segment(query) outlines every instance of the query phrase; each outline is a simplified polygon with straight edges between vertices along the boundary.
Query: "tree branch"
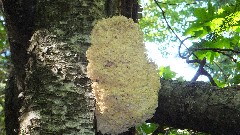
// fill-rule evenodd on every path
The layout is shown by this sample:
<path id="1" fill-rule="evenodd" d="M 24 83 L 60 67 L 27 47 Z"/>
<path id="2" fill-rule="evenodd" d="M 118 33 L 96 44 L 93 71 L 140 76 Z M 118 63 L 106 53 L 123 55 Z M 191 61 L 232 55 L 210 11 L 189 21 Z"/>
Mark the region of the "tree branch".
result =
<path id="1" fill-rule="evenodd" d="M 178 49 L 178 53 L 180 58 L 185 59 L 190 58 L 188 57 L 192 54 L 190 54 L 186 57 L 181 55 L 181 46 L 184 45 L 188 51 L 189 53 L 190 51 L 190 49 L 188 48 L 183 44 L 187 39 L 192 38 L 195 36 L 190 36 L 192 37 L 188 37 L 181 41 L 181 42 Z M 194 55 L 197 59 L 198 57 L 194 54 L 193 52 L 193 57 Z"/>
<path id="2" fill-rule="evenodd" d="M 239 118 L 240 110 L 239 108 L 240 104 L 240 86 L 236 86 L 224 88 L 220 88 L 216 87 L 204 82 L 181 82 L 165 80 L 161 79 L 161 89 L 159 93 L 158 107 L 152 119 L 149 119 L 147 122 L 157 123 L 161 125 L 172 126 L 176 128 L 187 129 L 191 129 L 197 131 L 209 133 L 213 135 L 225 134 L 232 135 L 240 134 L 240 116 Z"/>
<path id="3" fill-rule="evenodd" d="M 184 46 L 188 51 L 189 52 L 190 52 L 189 48 L 183 43 L 188 39 L 193 37 L 193 36 L 185 38 L 186 39 L 182 40 L 180 38 L 173 29 L 170 25 L 166 18 L 165 13 L 165 12 L 162 8 L 159 3 L 162 3 L 157 1 L 158 0 L 154 0 L 154 1 L 158 7 L 161 11 L 164 21 L 166 22 L 167 26 L 170 30 L 180 42 L 179 51 L 179 56 L 184 59 L 187 59 L 183 57 L 182 57 L 180 53 L 180 49 L 183 44 Z M 192 54 L 197 58 L 197 57 L 193 52 Z"/>
<path id="4" fill-rule="evenodd" d="M 179 3 L 170 3 L 158 2 L 159 3 L 168 5 L 175 6 L 179 5 Z M 187 5 L 198 4 L 195 2 L 191 2 L 193 3 L 187 3 L 184 5 Z"/>
<path id="5" fill-rule="evenodd" d="M 228 54 L 225 52 L 231 52 L 236 54 L 240 54 L 240 51 L 238 51 L 231 49 L 227 49 L 213 48 L 195 48 L 191 50 L 195 51 L 199 51 L 204 50 L 202 51 L 209 50 L 215 52 L 217 52 L 222 54 L 228 57 L 234 62 L 236 63 L 237 61 L 238 60 L 234 58 L 230 55 L 232 54 Z"/>
<path id="6" fill-rule="evenodd" d="M 181 43 L 182 41 L 180 38 L 175 32 L 170 25 L 166 18 L 165 13 L 165 12 L 159 4 L 160 3 L 156 0 L 154 0 L 154 1 L 161 11 L 163 17 L 167 25 L 167 26 L 176 37 Z M 187 48 L 185 45 L 184 46 Z"/>
<path id="7" fill-rule="evenodd" d="M 201 75 L 207 76 L 209 80 L 213 86 L 217 86 L 217 85 L 212 77 L 204 68 L 204 67 L 206 64 L 206 58 L 201 59 L 203 60 L 196 59 L 192 60 L 188 60 L 188 57 L 186 60 L 187 63 L 198 63 L 199 65 L 198 69 L 196 73 L 192 79 L 191 81 L 197 81 L 198 77 Z"/>
<path id="8" fill-rule="evenodd" d="M 234 53 L 239 53 L 240 55 L 240 51 L 237 51 L 232 49 L 228 49 L 214 48 L 195 48 L 193 49 L 194 51 L 201 50 L 209 50 L 219 52 L 225 52 L 226 51 Z"/>

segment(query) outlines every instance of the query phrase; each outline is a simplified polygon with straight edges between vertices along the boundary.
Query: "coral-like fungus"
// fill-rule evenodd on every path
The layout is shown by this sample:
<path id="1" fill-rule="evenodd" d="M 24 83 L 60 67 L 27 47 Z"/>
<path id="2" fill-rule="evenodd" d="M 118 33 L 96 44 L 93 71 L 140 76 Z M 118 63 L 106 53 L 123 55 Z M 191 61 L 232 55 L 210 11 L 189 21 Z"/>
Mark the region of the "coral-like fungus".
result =
<path id="1" fill-rule="evenodd" d="M 139 28 L 138 24 L 135 24 L 132 20 L 122 16 L 116 16 L 111 18 L 100 20 L 93 28 L 91 36 L 91 46 L 87 52 L 87 58 L 89 62 L 87 69 L 88 76 L 93 82 L 92 86 L 96 99 L 96 108 L 97 128 L 103 133 L 117 134 L 128 130 L 128 128 L 138 125 L 142 123 L 153 116 L 158 103 L 158 91 L 160 88 L 160 83 L 158 73 L 155 65 L 148 61 L 145 51 L 143 40 L 143 34 Z"/>

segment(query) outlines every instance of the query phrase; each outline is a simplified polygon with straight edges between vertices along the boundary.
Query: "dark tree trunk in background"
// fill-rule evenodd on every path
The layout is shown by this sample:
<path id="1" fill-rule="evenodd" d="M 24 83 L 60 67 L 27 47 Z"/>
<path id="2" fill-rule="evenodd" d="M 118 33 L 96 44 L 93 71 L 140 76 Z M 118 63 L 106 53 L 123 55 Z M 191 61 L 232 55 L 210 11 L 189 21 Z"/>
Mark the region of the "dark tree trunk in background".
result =
<path id="1" fill-rule="evenodd" d="M 5 117 L 7 135 L 28 134 L 35 135 L 39 134 L 43 135 L 50 134 L 69 134 L 90 135 L 95 134 L 94 119 L 94 98 L 91 92 L 90 81 L 86 76 L 86 68 L 87 62 L 85 53 L 90 44 L 89 36 L 93 26 L 98 19 L 115 15 L 123 15 L 137 22 L 137 0 L 75 0 L 3 0 L 4 13 L 6 20 L 11 52 L 12 60 L 14 67 L 10 75 L 6 90 Z M 159 106 L 153 118 L 147 121 L 180 128 L 189 128 L 214 134 L 240 134 L 239 130 L 240 116 L 240 98 L 239 87 L 220 89 L 201 82 L 180 82 L 161 80 L 162 87 L 159 93 Z M 134 128 L 128 132 L 122 134 L 126 135 L 134 134 Z"/>
<path id="2" fill-rule="evenodd" d="M 7 133 L 14 135 L 18 131 L 19 125 L 18 119 L 20 115 L 19 111 L 21 107 L 23 98 L 18 96 L 25 88 L 24 81 L 26 76 L 25 71 L 25 67 L 29 57 L 26 50 L 28 47 L 31 36 L 33 32 L 34 20 L 34 8 L 35 3 L 30 1 L 22 1 L 26 3 L 21 4 L 13 0 L 2 0 L 4 7 L 4 11 L 5 17 L 7 24 L 8 28 L 7 26 L 9 41 L 11 46 L 10 48 L 11 54 L 11 58 L 14 68 L 11 73 L 6 89 L 5 100 L 5 122 Z"/>

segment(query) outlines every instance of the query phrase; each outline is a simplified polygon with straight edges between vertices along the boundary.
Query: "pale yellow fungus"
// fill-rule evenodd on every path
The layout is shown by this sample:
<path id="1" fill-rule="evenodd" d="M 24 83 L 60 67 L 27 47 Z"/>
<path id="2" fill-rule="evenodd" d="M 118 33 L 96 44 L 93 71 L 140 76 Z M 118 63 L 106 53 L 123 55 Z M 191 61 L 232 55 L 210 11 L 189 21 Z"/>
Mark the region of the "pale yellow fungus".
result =
<path id="1" fill-rule="evenodd" d="M 93 84 L 92 83 L 93 92 L 96 98 L 96 108 L 97 128 L 103 133 L 117 134 L 128 130 L 128 128 L 138 125 L 142 123 L 153 116 L 158 103 L 158 92 L 160 88 L 160 84 L 158 72 L 155 65 L 149 62 L 145 53 L 146 52 L 143 41 L 143 34 L 139 28 L 138 24 L 134 23 L 132 19 L 128 19 L 122 16 L 117 16 L 110 18 L 101 20 L 97 22 L 92 31 L 91 38 L 91 46 L 87 52 L 87 58 L 89 62 L 87 69 L 87 75 L 92 80 Z"/>

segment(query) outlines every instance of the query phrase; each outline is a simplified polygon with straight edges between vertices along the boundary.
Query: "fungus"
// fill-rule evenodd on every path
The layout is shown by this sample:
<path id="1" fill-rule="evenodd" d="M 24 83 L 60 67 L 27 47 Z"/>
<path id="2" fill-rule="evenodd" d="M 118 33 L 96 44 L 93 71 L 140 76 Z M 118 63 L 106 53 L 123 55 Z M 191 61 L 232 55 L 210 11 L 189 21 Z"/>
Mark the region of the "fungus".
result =
<path id="1" fill-rule="evenodd" d="M 139 28 L 138 24 L 134 23 L 132 19 L 128 19 L 123 16 L 114 16 L 114 17 L 98 21 L 94 27 L 91 34 L 91 46 L 87 51 L 86 55 L 89 62 L 87 68 L 87 75 L 92 81 L 93 92 L 96 98 L 96 110 L 97 128 L 103 133 L 117 134 L 126 131 L 131 127 L 139 125 L 148 119 L 152 117 L 158 104 L 158 92 L 160 88 L 160 81 L 156 65 L 148 61 L 143 41 L 143 34 Z"/>

